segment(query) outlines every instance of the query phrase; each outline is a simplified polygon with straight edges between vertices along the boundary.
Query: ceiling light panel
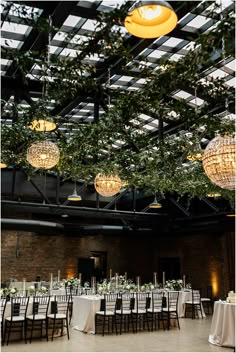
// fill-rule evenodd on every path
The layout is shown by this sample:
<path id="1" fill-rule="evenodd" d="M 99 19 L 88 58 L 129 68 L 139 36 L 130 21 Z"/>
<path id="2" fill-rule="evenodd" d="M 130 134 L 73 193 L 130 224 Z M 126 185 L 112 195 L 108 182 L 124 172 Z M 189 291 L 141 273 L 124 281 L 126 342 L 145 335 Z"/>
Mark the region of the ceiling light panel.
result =
<path id="1" fill-rule="evenodd" d="M 76 27 L 80 21 L 81 19 L 81 17 L 70 15 L 69 15 L 63 24 L 63 26 L 74 27 Z"/>
<path id="2" fill-rule="evenodd" d="M 188 93 L 182 90 L 180 90 L 180 91 L 174 94 L 173 96 L 176 98 L 185 99 L 189 99 L 187 98 L 191 97 L 191 94 Z"/>

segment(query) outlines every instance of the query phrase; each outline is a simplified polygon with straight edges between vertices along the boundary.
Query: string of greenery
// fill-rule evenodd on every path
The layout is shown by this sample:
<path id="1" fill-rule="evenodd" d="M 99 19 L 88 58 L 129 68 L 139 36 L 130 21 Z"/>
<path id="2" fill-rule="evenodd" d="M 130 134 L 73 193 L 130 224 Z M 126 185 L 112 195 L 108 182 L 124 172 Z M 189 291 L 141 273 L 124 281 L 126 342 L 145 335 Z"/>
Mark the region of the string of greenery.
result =
<path id="1" fill-rule="evenodd" d="M 138 62 L 132 59 L 130 48 L 121 33 L 120 26 L 127 10 L 127 4 L 120 8 L 100 16 L 96 30 L 88 40 L 82 43 L 74 44 L 74 49 L 79 49 L 80 53 L 74 58 L 69 57 L 63 58 L 52 55 L 49 64 L 46 60 L 45 52 L 23 52 L 10 48 L 4 48 L 2 56 L 15 61 L 27 86 L 28 81 L 26 76 L 33 65 L 37 63 L 43 76 L 54 77 L 48 83 L 47 100 L 41 98 L 28 109 L 6 103 L 10 115 L 19 116 L 11 126 L 3 125 L 1 131 L 2 155 L 1 159 L 10 166 L 22 166 L 30 175 L 36 171 L 26 162 L 26 149 L 35 141 L 47 138 L 57 142 L 61 155 L 59 163 L 53 170 L 65 179 L 82 179 L 86 182 L 100 172 L 108 174 L 116 173 L 130 185 L 154 192 L 159 192 L 163 195 L 167 192 L 175 192 L 180 195 L 187 194 L 191 197 L 203 197 L 210 193 L 218 192 L 227 199 L 234 199 L 234 192 L 222 189 L 211 183 L 204 172 L 201 161 L 188 161 L 187 156 L 201 152 L 201 138 L 211 139 L 218 134 L 225 135 L 234 135 L 234 122 L 229 118 L 221 119 L 216 108 L 224 107 L 226 100 L 229 105 L 234 102 L 234 89 L 226 86 L 221 79 L 209 81 L 203 78 L 201 72 L 212 65 L 217 61 L 226 60 L 234 55 L 234 18 L 227 14 L 214 29 L 205 34 L 200 35 L 192 49 L 178 61 L 160 59 L 158 69 L 152 70 L 147 67 L 143 58 Z M 28 126 L 33 119 L 51 115 L 47 110 L 48 102 L 54 99 L 58 105 L 64 104 L 82 94 L 98 98 L 106 104 L 111 97 L 112 107 L 105 106 L 105 112 L 98 122 L 85 124 L 65 117 L 53 116 L 58 128 L 68 123 L 68 130 L 73 131 L 69 136 L 58 130 L 48 133 L 33 132 Z M 146 79 L 146 84 L 137 91 L 114 90 L 106 84 L 107 77 L 97 80 L 97 66 L 87 63 L 86 57 L 95 54 L 104 59 L 104 65 L 113 60 L 122 59 L 120 65 L 127 75 L 133 76 L 135 71 L 139 77 Z M 170 124 L 179 124 L 179 130 L 171 134 L 164 134 L 164 139 L 159 139 L 156 135 L 137 129 L 136 120 L 141 113 L 147 114 Z M 51 26 L 47 20 L 38 19 L 35 13 L 26 16 L 24 6 L 15 9 L 22 22 L 30 25 L 45 33 L 54 33 L 60 29 Z M 204 104 L 196 109 L 182 100 L 176 100 L 172 96 L 177 89 L 185 89 L 186 87 L 194 92 L 204 100 Z M 77 34 L 74 30 L 64 40 L 69 42 Z M 122 141 L 122 148 L 113 148 L 116 140 Z M 222 38 L 224 38 L 225 48 L 222 53 Z M 9 2 L 6 6 L 13 7 L 14 3 Z"/>

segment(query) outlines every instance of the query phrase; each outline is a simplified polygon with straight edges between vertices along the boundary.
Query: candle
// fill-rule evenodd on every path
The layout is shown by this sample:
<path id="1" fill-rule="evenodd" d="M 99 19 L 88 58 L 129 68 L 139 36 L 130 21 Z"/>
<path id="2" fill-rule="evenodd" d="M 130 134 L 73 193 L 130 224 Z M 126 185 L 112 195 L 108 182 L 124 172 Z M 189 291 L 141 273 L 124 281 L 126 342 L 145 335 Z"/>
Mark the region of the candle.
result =
<path id="1" fill-rule="evenodd" d="M 115 286 L 117 289 L 118 285 L 118 275 L 120 274 L 116 273 L 115 274 Z"/>
<path id="2" fill-rule="evenodd" d="M 53 287 L 53 273 L 50 273 L 50 289 L 54 288 Z"/>
<path id="3" fill-rule="evenodd" d="M 79 273 L 79 286 L 81 286 L 81 281 L 82 275 L 83 274 Z"/>
<path id="4" fill-rule="evenodd" d="M 92 290 L 92 294 L 96 294 L 96 277 L 94 276 L 92 277 L 91 278 L 91 284 Z"/>
<path id="5" fill-rule="evenodd" d="M 163 272 L 163 289 L 165 285 L 165 272 Z"/>
<path id="6" fill-rule="evenodd" d="M 58 270 L 58 282 L 60 282 L 60 270 Z"/>
<path id="7" fill-rule="evenodd" d="M 140 289 L 140 276 L 137 276 L 136 279 L 137 291 L 141 290 Z"/>
<path id="8" fill-rule="evenodd" d="M 109 273 L 110 281 L 112 277 L 112 269 L 110 269 Z"/>
<path id="9" fill-rule="evenodd" d="M 154 287 L 157 287 L 157 272 L 155 272 L 154 271 L 153 276 Z"/>
<path id="10" fill-rule="evenodd" d="M 186 285 L 186 277 L 187 276 L 183 275 L 183 286 L 185 289 Z"/>
<path id="11" fill-rule="evenodd" d="M 125 272 L 124 276 L 125 278 L 125 282 L 127 279 L 127 272 Z"/>
<path id="12" fill-rule="evenodd" d="M 23 278 L 23 297 L 25 295 L 26 285 L 26 280 L 27 279 Z"/>

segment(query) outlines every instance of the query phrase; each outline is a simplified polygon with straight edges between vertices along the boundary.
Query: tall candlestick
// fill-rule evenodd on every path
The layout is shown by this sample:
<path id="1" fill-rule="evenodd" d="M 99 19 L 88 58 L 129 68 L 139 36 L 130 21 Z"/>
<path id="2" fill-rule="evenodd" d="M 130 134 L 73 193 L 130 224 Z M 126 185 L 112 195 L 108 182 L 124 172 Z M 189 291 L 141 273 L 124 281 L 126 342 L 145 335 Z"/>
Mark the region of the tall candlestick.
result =
<path id="1" fill-rule="evenodd" d="M 126 271 L 124 275 L 125 281 L 127 280 L 127 273 Z"/>
<path id="2" fill-rule="evenodd" d="M 163 289 L 165 285 L 165 272 L 163 272 Z"/>
<path id="3" fill-rule="evenodd" d="M 60 282 L 60 270 L 58 270 L 58 282 Z"/>
<path id="4" fill-rule="evenodd" d="M 91 276 L 91 281 L 92 293 L 95 294 L 96 294 L 96 278 L 94 275 L 92 278 Z"/>
<path id="5" fill-rule="evenodd" d="M 27 279 L 23 278 L 23 297 L 25 295 L 26 285 L 26 280 Z"/>
<path id="6" fill-rule="evenodd" d="M 109 277 L 111 281 L 112 275 L 112 269 L 110 269 L 109 273 Z"/>
<path id="7" fill-rule="evenodd" d="M 82 275 L 83 274 L 79 273 L 79 286 L 81 286 L 82 285 L 81 280 L 82 279 Z"/>
<path id="8" fill-rule="evenodd" d="M 157 272 L 154 272 L 153 275 L 153 279 L 155 289 L 157 286 Z"/>
<path id="9" fill-rule="evenodd" d="M 53 285 L 53 273 L 50 273 L 50 288 L 52 291 Z"/>
<path id="10" fill-rule="evenodd" d="M 140 276 L 137 276 L 136 279 L 137 291 L 140 291 Z"/>
<path id="11" fill-rule="evenodd" d="M 118 286 L 118 278 L 119 274 L 117 273 L 115 273 L 115 287 L 117 290 Z"/>
<path id="12" fill-rule="evenodd" d="M 183 275 L 183 286 L 185 289 L 186 285 L 186 277 L 187 276 Z"/>

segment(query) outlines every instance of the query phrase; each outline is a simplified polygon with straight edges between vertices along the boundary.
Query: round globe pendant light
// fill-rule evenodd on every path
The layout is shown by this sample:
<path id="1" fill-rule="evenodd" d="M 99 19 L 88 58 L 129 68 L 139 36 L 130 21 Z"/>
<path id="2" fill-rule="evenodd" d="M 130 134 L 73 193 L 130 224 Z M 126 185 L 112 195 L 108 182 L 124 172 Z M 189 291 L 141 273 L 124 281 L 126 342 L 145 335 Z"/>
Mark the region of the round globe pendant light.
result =
<path id="1" fill-rule="evenodd" d="M 139 1 L 133 5 L 129 11 L 128 15 L 126 16 L 124 24 L 128 32 L 131 34 L 141 38 L 156 38 L 165 35 L 169 33 L 176 27 L 178 19 L 173 9 L 168 2 L 164 1 L 154 1 Z"/>
<path id="2" fill-rule="evenodd" d="M 49 119 L 34 119 L 30 125 L 29 124 L 30 129 L 37 131 L 42 131 L 47 132 L 52 131 L 56 129 L 56 125 L 53 120 Z"/>
<path id="3" fill-rule="evenodd" d="M 235 169 L 236 165 L 235 160 L 235 138 L 231 137 L 224 137 L 218 136 L 211 140 L 205 149 L 202 161 L 205 172 L 209 179 L 215 184 L 219 186 L 224 189 L 235 190 Z"/>
<path id="4" fill-rule="evenodd" d="M 5 168 L 7 168 L 7 164 L 3 163 L 5 162 L 0 162 L 0 169 Z"/>
<path id="5" fill-rule="evenodd" d="M 113 196 L 119 192 L 121 188 L 122 184 L 121 179 L 116 175 L 107 175 L 101 174 L 99 173 L 96 177 L 94 183 L 95 188 L 97 192 L 101 195 L 105 197 L 109 197 Z"/>
<path id="6" fill-rule="evenodd" d="M 50 141 L 44 140 L 45 141 L 41 141 L 34 143 L 28 148 L 27 153 L 27 160 L 33 167 L 37 168 L 46 169 L 50 169 L 54 167 L 58 162 L 60 157 L 60 153 L 58 148 L 56 144 Z"/>

